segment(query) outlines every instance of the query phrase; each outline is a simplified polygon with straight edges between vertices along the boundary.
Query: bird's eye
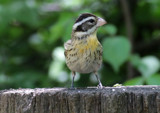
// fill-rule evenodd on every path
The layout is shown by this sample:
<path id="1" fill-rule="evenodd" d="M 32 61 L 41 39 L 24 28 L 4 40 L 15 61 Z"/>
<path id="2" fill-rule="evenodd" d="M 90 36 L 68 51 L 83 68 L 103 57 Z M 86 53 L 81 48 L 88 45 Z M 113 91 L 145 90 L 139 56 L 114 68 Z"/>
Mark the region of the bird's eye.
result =
<path id="1" fill-rule="evenodd" d="M 93 23 L 96 22 L 92 19 L 88 21 L 91 23 Z"/>

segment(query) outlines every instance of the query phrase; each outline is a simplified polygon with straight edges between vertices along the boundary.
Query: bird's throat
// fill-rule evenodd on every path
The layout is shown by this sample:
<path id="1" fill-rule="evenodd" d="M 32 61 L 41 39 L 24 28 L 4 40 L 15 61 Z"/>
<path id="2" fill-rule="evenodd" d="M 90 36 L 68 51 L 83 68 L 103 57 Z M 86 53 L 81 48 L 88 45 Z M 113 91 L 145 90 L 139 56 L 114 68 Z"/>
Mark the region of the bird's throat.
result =
<path id="1" fill-rule="evenodd" d="M 93 34 L 89 36 L 85 39 L 79 40 L 82 41 L 78 44 L 77 48 L 78 48 L 80 53 L 83 54 L 84 52 L 90 50 L 88 51 L 94 52 L 97 48 L 99 44 L 99 42 L 97 38 L 96 33 Z"/>
<path id="2" fill-rule="evenodd" d="M 87 39 L 87 45 L 93 52 L 97 47 L 99 42 L 97 38 L 96 33 L 92 35 L 90 35 Z"/>

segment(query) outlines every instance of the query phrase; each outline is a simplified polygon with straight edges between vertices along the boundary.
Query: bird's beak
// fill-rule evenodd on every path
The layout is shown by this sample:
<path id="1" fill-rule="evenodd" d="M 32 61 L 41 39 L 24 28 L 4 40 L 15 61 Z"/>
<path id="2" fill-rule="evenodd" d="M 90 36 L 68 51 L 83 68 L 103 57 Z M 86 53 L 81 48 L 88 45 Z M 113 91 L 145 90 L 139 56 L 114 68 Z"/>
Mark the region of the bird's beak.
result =
<path id="1" fill-rule="evenodd" d="M 103 24 L 107 24 L 107 22 L 103 19 L 99 17 L 98 16 L 97 26 L 99 27 L 105 25 Z"/>

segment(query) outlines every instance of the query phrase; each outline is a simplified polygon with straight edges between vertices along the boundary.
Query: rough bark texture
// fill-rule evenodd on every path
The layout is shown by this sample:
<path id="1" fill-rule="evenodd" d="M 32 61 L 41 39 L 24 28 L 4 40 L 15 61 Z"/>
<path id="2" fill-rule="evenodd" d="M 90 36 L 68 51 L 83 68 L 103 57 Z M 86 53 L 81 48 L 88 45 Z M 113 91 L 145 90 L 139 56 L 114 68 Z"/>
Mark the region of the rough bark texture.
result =
<path id="1" fill-rule="evenodd" d="M 160 113 L 160 86 L 138 86 L 126 87 L 120 86 L 122 87 L 105 87 L 104 89 L 88 88 L 83 88 L 71 89 L 61 88 L 39 89 L 19 89 L 15 90 L 13 89 L 0 91 L 0 113 Z"/>

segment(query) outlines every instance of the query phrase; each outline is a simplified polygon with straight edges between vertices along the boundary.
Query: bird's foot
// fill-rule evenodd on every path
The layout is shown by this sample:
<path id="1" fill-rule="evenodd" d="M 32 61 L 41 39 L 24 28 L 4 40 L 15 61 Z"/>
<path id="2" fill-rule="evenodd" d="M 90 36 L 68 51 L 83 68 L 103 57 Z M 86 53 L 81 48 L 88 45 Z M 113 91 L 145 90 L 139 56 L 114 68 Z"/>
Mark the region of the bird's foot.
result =
<path id="1" fill-rule="evenodd" d="M 70 88 L 71 89 L 75 89 L 74 85 L 72 84 Z"/>
<path id="2" fill-rule="evenodd" d="M 103 87 L 102 83 L 99 83 L 97 86 L 98 89 L 102 89 L 104 86 Z"/>

